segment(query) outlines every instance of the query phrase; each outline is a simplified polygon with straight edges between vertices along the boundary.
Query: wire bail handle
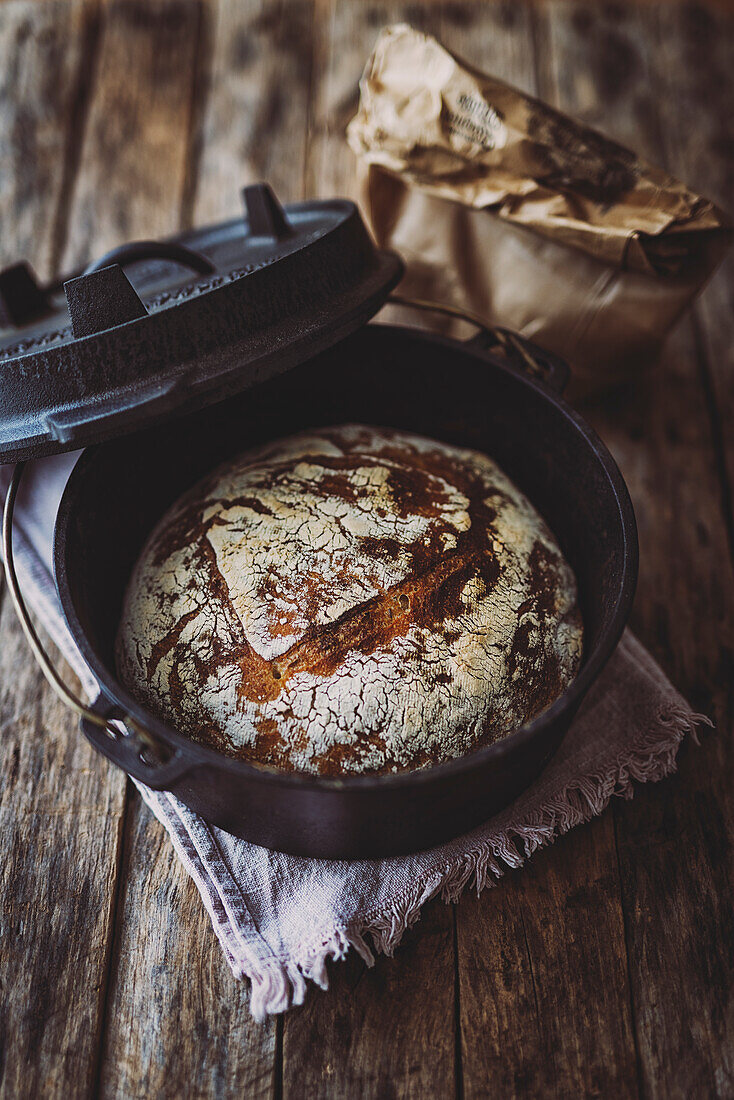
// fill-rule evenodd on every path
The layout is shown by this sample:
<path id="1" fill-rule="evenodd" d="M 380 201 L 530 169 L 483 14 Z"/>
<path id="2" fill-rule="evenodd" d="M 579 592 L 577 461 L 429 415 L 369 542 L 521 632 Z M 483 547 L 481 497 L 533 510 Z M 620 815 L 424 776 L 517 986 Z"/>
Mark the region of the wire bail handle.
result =
<path id="1" fill-rule="evenodd" d="M 2 543 L 5 578 L 15 611 L 33 654 L 47 681 L 64 704 L 82 718 L 105 730 L 109 736 L 117 739 L 121 732 L 107 719 L 82 702 L 66 684 L 45 650 L 29 614 L 19 583 L 15 566 L 13 547 L 13 517 L 18 490 L 26 463 L 21 461 L 14 468 L 3 508 L 2 531 Z"/>
<path id="2" fill-rule="evenodd" d="M 480 338 L 483 345 L 500 350 L 512 366 L 540 380 L 558 392 L 562 392 L 568 380 L 569 369 L 566 363 L 554 354 L 546 351 L 522 336 L 508 329 L 492 325 L 476 313 L 466 308 L 391 293 L 386 304 L 398 305 L 428 312 L 435 312 L 475 325 L 480 331 Z"/>

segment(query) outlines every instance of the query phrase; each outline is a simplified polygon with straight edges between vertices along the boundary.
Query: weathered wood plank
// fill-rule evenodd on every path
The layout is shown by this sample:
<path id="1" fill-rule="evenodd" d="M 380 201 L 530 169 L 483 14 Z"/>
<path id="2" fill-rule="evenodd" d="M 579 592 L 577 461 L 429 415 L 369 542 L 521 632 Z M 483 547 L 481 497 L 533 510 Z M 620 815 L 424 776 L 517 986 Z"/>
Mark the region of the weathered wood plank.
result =
<path id="1" fill-rule="evenodd" d="M 418 926 L 406 935 L 395 959 L 380 958 L 371 970 L 356 954 L 330 968 L 330 990 L 324 994 L 312 990 L 305 1005 L 293 1011 L 284 1019 L 283 1062 L 283 1097 L 356 1097 L 379 1100 L 385 1097 L 449 1097 L 455 1094 L 453 1003 L 453 933 L 450 907 L 437 900 L 427 906 Z"/>
<path id="2" fill-rule="evenodd" d="M 192 117 L 192 80 L 197 67 L 197 48 L 203 8 L 197 0 L 119 0 L 105 9 L 88 120 L 81 155 L 81 169 L 73 195 L 63 266 L 70 271 L 125 240 L 146 237 L 158 237 L 178 229 L 185 187 Z"/>
<path id="3" fill-rule="evenodd" d="M 81 0 L 61 0 L 40 5 L 32 2 L 9 2 L 0 9 L 0 255 L 0 268 L 24 258 L 33 264 L 41 279 L 51 277 L 57 258 L 58 219 L 65 191 L 75 135 L 83 105 L 84 70 L 91 64 L 95 23 L 94 6 Z"/>
<path id="4" fill-rule="evenodd" d="M 726 1096 L 732 1092 L 734 918 L 732 914 L 732 843 L 733 829 L 731 727 L 733 586 L 710 415 L 691 325 L 687 321 L 670 340 L 659 369 L 629 390 L 597 404 L 591 415 L 617 456 L 635 502 L 640 530 L 641 572 L 633 624 L 692 703 L 716 718 L 719 732 L 683 753 L 679 773 L 671 782 L 647 789 L 636 801 L 615 808 L 634 1014 L 643 1090 L 651 1096 Z M 659 44 L 654 34 L 656 15 L 651 10 L 608 9 L 593 18 L 579 7 L 553 5 L 549 10 L 550 29 L 548 59 L 552 98 L 562 106 L 601 121 L 599 102 L 617 105 L 605 129 L 674 169 L 667 146 L 672 133 L 685 145 L 687 127 L 661 107 L 680 73 L 680 61 L 661 83 Z M 710 90 L 705 109 L 716 117 L 730 108 Z M 605 63 L 607 76 L 600 85 L 598 102 L 589 91 Z M 671 35 L 679 14 L 659 15 Z M 685 53 L 681 36 L 675 56 Z"/>
<path id="5" fill-rule="evenodd" d="M 734 1022 L 730 1011 L 734 976 L 734 878 L 731 855 L 734 826 L 732 807 L 732 580 L 725 528 L 717 507 L 716 470 L 703 396 L 695 374 L 695 345 L 681 332 L 666 352 L 664 388 L 651 379 L 637 389 L 638 410 L 627 410 L 623 422 L 627 446 L 618 438 L 615 449 L 631 488 L 641 523 L 642 569 L 633 625 L 692 704 L 715 719 L 717 732 L 705 735 L 700 749 L 688 745 L 681 755 L 678 775 L 665 784 L 646 789 L 636 802 L 615 807 L 634 1008 L 645 1092 L 654 1097 L 729 1096 L 734 1086 Z"/>
<path id="6" fill-rule="evenodd" d="M 734 217 L 734 116 L 727 106 L 734 102 L 734 10 L 727 14 L 704 6 L 682 5 L 667 13 L 654 15 L 655 47 L 653 58 L 657 86 L 661 89 L 658 106 L 665 132 L 665 146 L 670 167 L 700 192 L 718 202 Z M 723 265 L 704 292 L 696 308 L 704 385 L 713 391 L 712 415 L 715 445 L 720 448 L 730 543 L 734 547 L 732 487 L 734 483 L 734 434 L 730 428 L 734 405 L 734 255 L 731 250 Z"/>
<path id="7" fill-rule="evenodd" d="M 613 1092 L 622 1096 L 637 1095 L 636 1062 L 630 1014 L 623 925 L 613 823 L 607 818 L 562 841 L 479 899 L 463 897 L 457 907 L 457 940 L 464 1092 L 466 1096 L 565 1095 Z M 518 5 L 447 4 L 442 26 L 443 40 L 469 61 L 534 94 L 539 90 L 532 9 Z"/>
<path id="8" fill-rule="evenodd" d="M 103 1096 L 154 1095 L 271 1095 L 275 1087 L 277 1024 L 255 1025 L 249 1014 L 249 985 L 233 980 L 197 890 L 180 864 L 160 826 L 137 797 L 131 802 L 126 833 L 125 887 L 121 895 L 100 1089 Z M 167 181 L 166 203 L 151 189 L 145 211 L 139 206 L 129 215 L 147 225 L 157 217 L 173 228 L 190 211 L 196 223 L 237 213 L 239 189 L 262 150 L 263 134 L 253 120 L 265 113 L 273 82 L 282 80 L 289 89 L 290 56 L 272 44 L 288 31 L 263 5 L 232 5 L 226 2 L 197 9 L 189 4 L 187 18 L 194 19 L 205 56 L 199 57 L 197 71 L 182 64 L 165 72 L 173 83 L 161 94 L 157 66 L 136 65 L 134 103 L 158 95 L 167 112 L 169 166 L 158 166 L 155 178 Z M 305 140 L 306 106 L 296 112 L 289 128 L 281 117 L 268 135 L 267 155 L 282 166 L 279 184 L 289 196 L 300 194 L 303 160 L 289 159 L 300 119 L 302 144 Z M 116 58 L 135 54 L 136 47 L 123 39 L 138 33 L 137 22 L 118 20 L 107 48 Z M 191 99 L 191 83 L 211 70 L 214 78 L 200 82 L 209 93 L 194 115 L 199 131 L 193 132 L 190 118 L 174 107 Z M 147 46 L 143 58 L 154 58 L 170 35 L 169 14 L 151 29 L 161 37 Z M 99 157 L 107 146 L 89 141 L 89 157 Z M 146 129 L 138 129 L 139 154 L 145 158 Z M 310 54 L 305 30 L 298 48 Z M 286 4 L 280 18 L 286 22 L 293 9 Z M 254 178 L 269 170 L 258 167 Z"/>
<path id="9" fill-rule="evenodd" d="M 101 1097 L 226 1096 L 270 1097 L 274 1091 L 276 1022 L 258 1025 L 250 1017 L 248 983 L 234 980 L 195 885 L 176 856 L 167 834 L 135 794 L 129 810 L 124 879 L 120 908 L 105 1052 L 100 1085 Z"/>
<path id="10" fill-rule="evenodd" d="M 251 1096 L 271 1092 L 274 1028 L 258 1029 L 249 1018 L 247 988 L 233 982 L 198 894 L 176 857 L 164 832 L 136 797 L 129 807 L 124 835 L 123 885 L 116 911 L 116 937 L 109 984 L 98 1088 L 103 1095 L 180 1095 L 194 1090 L 197 1095 L 220 1095 L 223 1088 L 241 1088 Z M 150 5 L 127 0 L 106 9 L 100 44 L 100 57 L 71 215 L 66 256 L 68 265 L 77 265 L 123 239 L 173 232 L 181 221 L 192 145 L 191 97 L 198 63 L 196 52 L 205 11 L 198 3 L 176 0 Z"/>
<path id="11" fill-rule="evenodd" d="M 439 902 L 428 908 L 415 931 L 408 936 L 392 961 L 379 957 L 372 971 L 356 956 L 330 969 L 331 987 L 327 995 L 311 990 L 305 1006 L 286 1016 L 283 1023 L 283 1096 L 452 1096 L 455 1089 L 455 1034 L 453 910 Z M 373 4 L 333 2 L 319 6 L 314 56 L 310 139 L 306 164 L 305 189 L 310 195 L 355 197 L 355 159 L 345 143 L 344 130 L 356 107 L 358 79 L 381 26 L 407 17 L 428 29 L 439 29 L 440 5 L 403 5 L 381 1 Z"/>
<path id="12" fill-rule="evenodd" d="M 0 1095 L 10 1098 L 90 1096 L 95 1075 L 108 963 L 125 783 L 82 739 L 74 718 L 44 685 L 7 598 L 0 614 L 0 844 L 3 853 L 0 874 Z M 71 671 L 64 672 L 73 684 Z"/>
<path id="13" fill-rule="evenodd" d="M 36 667 L 7 598 L 0 615 L 0 843 L 4 855 L 0 869 L 0 991 L 0 1095 L 11 1097 L 60 1097 L 89 1095 L 95 1078 L 108 962 L 125 780 L 108 768 L 79 735 L 75 719 L 59 704 Z M 80 3 L 7 3 L 0 10 L 0 238 L 3 264 L 27 257 L 43 279 L 55 271 L 58 247 L 57 227 L 65 215 L 66 191 L 73 174 L 74 131 L 82 124 L 84 109 L 84 71 L 91 63 L 94 45 L 94 6 Z"/>
<path id="14" fill-rule="evenodd" d="M 212 55 L 208 94 L 200 137 L 199 167 L 195 187 L 194 221 L 200 223 L 235 216 L 241 211 L 239 191 L 246 183 L 268 181 L 283 202 L 303 198 L 303 170 L 306 153 L 311 79 L 313 0 L 249 0 L 234 5 L 223 0 L 212 8 Z"/>
<path id="15" fill-rule="evenodd" d="M 468 62 L 532 94 L 536 91 L 537 82 L 533 46 L 531 8 L 526 4 L 517 4 L 509 0 L 499 0 L 487 6 L 475 0 L 445 0 L 440 6 L 441 19 L 438 31 L 441 41 Z"/>
<path id="16" fill-rule="evenodd" d="M 557 841 L 549 851 L 536 854 L 520 872 L 510 874 L 486 895 L 464 897 L 458 909 L 460 990 L 465 1096 L 638 1096 L 636 1062 L 629 1008 L 629 996 L 618 873 L 614 849 L 614 822 L 609 814 Z"/>

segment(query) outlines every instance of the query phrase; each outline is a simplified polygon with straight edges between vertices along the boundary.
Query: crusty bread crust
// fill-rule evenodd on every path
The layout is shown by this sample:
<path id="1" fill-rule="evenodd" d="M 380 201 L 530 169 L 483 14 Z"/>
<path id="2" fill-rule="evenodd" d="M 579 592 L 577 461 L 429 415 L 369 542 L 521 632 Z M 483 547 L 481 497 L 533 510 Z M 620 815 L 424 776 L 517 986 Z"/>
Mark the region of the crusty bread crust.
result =
<path id="1" fill-rule="evenodd" d="M 185 495 L 162 519 L 145 546 L 128 587 L 116 647 L 119 675 L 141 702 L 182 731 L 224 753 L 279 768 L 332 775 L 384 772 L 417 767 L 452 758 L 496 740 L 541 712 L 563 692 L 577 671 L 583 646 L 574 576 L 543 520 L 492 460 L 484 455 L 402 432 L 350 425 L 305 433 L 253 450 L 219 468 Z"/>

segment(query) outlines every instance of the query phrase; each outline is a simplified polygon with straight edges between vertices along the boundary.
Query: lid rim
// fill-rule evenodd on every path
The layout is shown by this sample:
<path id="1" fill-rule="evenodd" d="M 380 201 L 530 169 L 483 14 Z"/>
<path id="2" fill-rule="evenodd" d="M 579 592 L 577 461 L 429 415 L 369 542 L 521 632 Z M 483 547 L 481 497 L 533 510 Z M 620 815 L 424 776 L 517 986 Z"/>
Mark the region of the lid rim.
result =
<path id="1" fill-rule="evenodd" d="M 393 253 L 380 253 L 385 260 L 371 293 L 343 314 L 338 327 L 303 329 L 299 336 L 282 342 L 248 362 L 253 374 L 245 386 L 237 383 L 242 367 L 237 361 L 244 348 L 251 345 L 246 336 L 208 352 L 203 352 L 159 377 L 173 385 L 167 395 L 176 401 L 168 410 L 155 403 L 160 393 L 151 391 L 150 402 L 136 402 L 137 418 L 122 428 L 126 407 L 122 404 L 113 419 L 101 407 L 113 399 L 111 394 L 97 395 L 86 404 L 81 403 L 76 406 L 80 412 L 88 411 L 90 415 L 84 419 L 86 430 L 63 439 L 54 436 L 46 429 L 18 441 L 16 446 L 4 446 L 0 438 L 0 465 L 66 452 L 139 430 L 158 420 L 163 422 L 213 404 L 252 385 L 258 385 L 296 366 L 343 339 L 367 322 L 377 313 L 402 277 L 402 262 Z M 195 376 L 206 364 L 207 355 L 221 355 L 220 369 L 216 377 Z M 128 397 L 144 384 L 151 390 L 158 384 L 137 379 L 118 390 L 117 395 Z M 69 404 L 55 406 L 44 411 L 44 420 L 62 418 L 69 408 Z M 263 343 L 267 344 L 272 329 L 261 332 Z M 107 431 L 115 422 L 121 430 Z M 296 326 L 301 316 L 296 314 L 292 320 Z M 100 417 L 92 415 L 99 405 Z"/>
<path id="2" fill-rule="evenodd" d="M 356 204 L 344 199 L 289 204 L 285 209 L 291 231 L 287 240 L 243 235 L 241 218 L 166 238 L 192 247 L 202 237 L 209 245 L 201 253 L 210 257 L 220 248 L 227 261 L 212 274 L 181 285 L 180 277 L 172 289 L 152 296 L 138 289 L 146 314 L 91 331 L 84 331 L 84 316 L 76 338 L 69 325 L 31 334 L 39 343 L 0 360 L 0 464 L 57 453 L 128 433 L 153 421 L 191 412 L 196 403 L 210 404 L 284 372 L 347 335 L 377 312 L 402 276 L 402 262 L 396 254 L 378 250 L 367 231 Z M 90 299 L 91 325 L 119 317 L 118 302 Z M 118 278 L 95 281 L 110 295 L 128 281 L 118 266 Z M 92 274 L 74 279 L 76 293 L 88 277 L 90 296 L 96 292 Z M 23 345 L 15 329 L 11 348 Z"/>

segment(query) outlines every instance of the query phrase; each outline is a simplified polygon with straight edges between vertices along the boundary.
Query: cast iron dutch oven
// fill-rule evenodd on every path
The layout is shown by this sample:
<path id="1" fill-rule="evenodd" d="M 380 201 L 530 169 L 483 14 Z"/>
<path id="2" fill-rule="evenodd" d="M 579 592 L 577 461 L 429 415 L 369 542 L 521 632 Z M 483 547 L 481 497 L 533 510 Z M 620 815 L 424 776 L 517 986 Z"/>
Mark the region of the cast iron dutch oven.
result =
<path id="1" fill-rule="evenodd" d="M 622 477 L 604 444 L 559 395 L 566 373 L 562 363 L 508 333 L 485 333 L 465 342 L 394 325 L 365 324 L 401 276 L 399 260 L 375 249 L 351 203 L 304 203 L 281 210 L 266 187 L 247 192 L 248 219 L 180 237 L 175 241 L 128 247 L 65 287 L 73 327 L 58 335 L 37 302 L 33 333 L 22 351 L 5 342 L 36 387 L 32 411 L 17 382 L 0 373 L 6 409 L 0 461 L 11 461 L 102 440 L 84 451 L 70 475 L 54 531 L 56 583 L 69 630 L 101 689 L 81 729 L 100 752 L 148 786 L 169 791 L 211 823 L 258 844 L 296 854 L 332 858 L 376 857 L 427 848 L 469 830 L 506 805 L 533 781 L 558 746 L 585 695 L 615 648 L 629 613 L 638 570 L 634 512 Z M 256 444 L 300 429 L 348 421 L 402 428 L 484 451 L 498 462 L 544 516 L 576 573 L 585 632 L 585 657 L 578 675 L 564 695 L 532 722 L 487 748 L 429 769 L 375 777 L 328 778 L 284 773 L 228 758 L 189 739 L 150 715 L 118 681 L 112 653 L 125 585 L 147 535 L 169 504 L 220 461 Z M 197 271 L 197 280 L 182 283 L 182 264 Z M 16 418 L 8 430 L 8 395 Z"/>

